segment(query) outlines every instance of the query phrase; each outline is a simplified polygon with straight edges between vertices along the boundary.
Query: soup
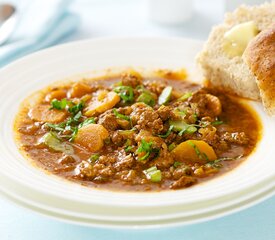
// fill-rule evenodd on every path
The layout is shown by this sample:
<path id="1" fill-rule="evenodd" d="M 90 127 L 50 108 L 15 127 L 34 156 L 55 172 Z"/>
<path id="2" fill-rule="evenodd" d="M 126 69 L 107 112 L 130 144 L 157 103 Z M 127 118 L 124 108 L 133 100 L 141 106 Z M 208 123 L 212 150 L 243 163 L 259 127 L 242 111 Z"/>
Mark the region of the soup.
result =
<path id="1" fill-rule="evenodd" d="M 45 88 L 24 101 L 16 118 L 15 125 L 16 138 L 19 146 L 24 155 L 38 166 L 49 172 L 67 179 L 90 187 L 124 191 L 155 191 L 173 189 L 182 189 L 213 178 L 229 171 L 245 160 L 255 147 L 260 136 L 260 124 L 255 113 L 239 99 L 188 81 L 181 75 L 167 71 L 163 71 L 156 77 L 144 77 L 139 73 L 132 70 L 123 73 L 119 76 L 111 76 L 98 79 L 91 79 L 65 83 Z"/>

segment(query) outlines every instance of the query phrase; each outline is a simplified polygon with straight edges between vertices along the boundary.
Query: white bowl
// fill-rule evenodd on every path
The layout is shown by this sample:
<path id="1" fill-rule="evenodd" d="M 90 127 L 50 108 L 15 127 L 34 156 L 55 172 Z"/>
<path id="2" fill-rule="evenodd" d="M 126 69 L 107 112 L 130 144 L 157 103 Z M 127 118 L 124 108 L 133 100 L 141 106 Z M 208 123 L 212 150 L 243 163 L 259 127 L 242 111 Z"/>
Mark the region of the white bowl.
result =
<path id="1" fill-rule="evenodd" d="M 131 38 L 129 39 L 103 39 L 82 41 L 63 45 L 38 52 L 15 62 L 0 70 L 0 103 L 0 111 L 1 115 L 0 124 L 0 189 L 5 196 L 21 205 L 47 215 L 80 224 L 115 227 L 147 227 L 189 223 L 208 219 L 226 214 L 248 206 L 274 193 L 275 171 L 274 151 L 271 146 L 275 127 L 274 120 L 265 114 L 260 104 L 247 101 L 258 113 L 263 125 L 262 138 L 249 158 L 234 170 L 214 179 L 187 189 L 172 191 L 141 193 L 114 192 L 87 188 L 46 173 L 35 167 L 19 153 L 13 138 L 13 121 L 21 101 L 34 91 L 40 89 L 56 80 L 71 79 L 92 76 L 94 71 L 102 73 L 104 69 L 111 68 L 140 67 L 147 69 L 165 68 L 174 69 L 184 67 L 189 71 L 192 79 L 198 80 L 199 77 L 195 69 L 194 60 L 196 53 L 202 48 L 202 43 L 197 41 L 184 39 Z"/>

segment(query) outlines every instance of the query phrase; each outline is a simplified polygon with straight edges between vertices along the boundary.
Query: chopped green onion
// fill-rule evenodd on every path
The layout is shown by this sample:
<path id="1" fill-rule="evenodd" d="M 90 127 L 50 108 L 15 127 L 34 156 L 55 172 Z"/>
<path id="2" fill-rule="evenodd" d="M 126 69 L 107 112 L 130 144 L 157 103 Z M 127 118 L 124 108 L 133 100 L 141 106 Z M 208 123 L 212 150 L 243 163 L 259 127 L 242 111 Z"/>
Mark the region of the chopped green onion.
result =
<path id="1" fill-rule="evenodd" d="M 69 139 L 70 142 L 73 142 L 78 132 L 78 128 L 76 127 L 72 129 L 72 133 L 70 138 Z"/>
<path id="2" fill-rule="evenodd" d="M 137 98 L 137 102 L 143 102 L 148 105 L 150 106 L 154 106 L 155 104 L 155 100 L 152 95 L 149 91 L 148 91 L 141 93 L 141 95 Z"/>
<path id="3" fill-rule="evenodd" d="M 143 171 L 143 172 L 148 180 L 151 180 L 151 182 L 160 182 L 162 178 L 162 175 L 160 169 L 159 171 L 155 165 L 154 167 L 152 167 L 148 169 Z"/>
<path id="4" fill-rule="evenodd" d="M 197 128 L 194 126 L 190 125 L 190 127 L 188 127 L 186 131 L 188 132 L 186 133 L 193 133 L 197 131 Z"/>
<path id="5" fill-rule="evenodd" d="M 113 112 L 117 118 L 122 119 L 129 121 L 130 121 L 130 117 L 119 113 L 115 107 L 113 110 Z"/>
<path id="6" fill-rule="evenodd" d="M 176 144 L 175 143 L 171 143 L 168 147 L 168 150 L 171 152 L 176 146 Z"/>
<path id="7" fill-rule="evenodd" d="M 127 152 L 131 151 L 134 147 L 135 146 L 128 146 L 125 148 L 125 152 Z"/>
<path id="8" fill-rule="evenodd" d="M 170 125 L 174 126 L 174 130 L 177 131 L 179 131 L 179 136 L 181 136 L 185 133 L 187 133 L 191 134 L 197 131 L 197 129 L 192 123 L 191 125 L 186 123 L 186 122 L 182 120 L 183 121 L 169 121 Z"/>
<path id="9" fill-rule="evenodd" d="M 84 109 L 84 104 L 82 101 L 79 103 L 69 107 L 68 110 L 71 114 L 75 115 L 82 111 L 83 107 Z"/>
<path id="10" fill-rule="evenodd" d="M 78 111 L 73 117 L 73 121 L 78 122 L 82 116 L 82 112 L 80 111 Z"/>
<path id="11" fill-rule="evenodd" d="M 186 130 L 190 125 L 185 122 L 186 121 L 180 120 L 182 121 L 169 121 L 169 124 L 173 126 L 173 128 L 175 131 L 179 131 Z"/>
<path id="12" fill-rule="evenodd" d="M 51 149 L 55 151 L 62 152 L 66 153 L 66 154 L 70 155 L 74 153 L 73 147 L 67 143 L 65 142 L 61 142 L 54 133 L 50 132 L 47 132 L 40 140 L 40 142 L 44 143 L 46 145 Z"/>
<path id="13" fill-rule="evenodd" d="M 175 126 L 171 125 L 170 126 L 168 130 L 165 134 L 161 135 L 157 135 L 162 138 L 167 138 L 171 133 L 174 127 Z"/>
<path id="14" fill-rule="evenodd" d="M 224 123 L 223 121 L 218 120 L 211 123 L 211 124 L 215 126 L 218 125 L 220 125 Z"/>
<path id="15" fill-rule="evenodd" d="M 124 152 L 128 152 L 130 151 L 135 147 L 131 145 L 132 143 L 133 142 L 129 139 L 127 139 L 125 144 L 126 146 L 124 150 L 126 151 Z"/>
<path id="16" fill-rule="evenodd" d="M 181 165 L 182 165 L 182 162 L 175 161 L 173 165 L 175 168 L 176 168 Z"/>
<path id="17" fill-rule="evenodd" d="M 166 104 L 170 100 L 172 92 L 172 87 L 170 86 L 166 86 L 168 87 L 165 87 L 160 95 L 158 100 L 158 104 L 161 105 Z"/>
<path id="18" fill-rule="evenodd" d="M 180 116 L 185 117 L 186 115 L 186 110 L 184 110 L 176 109 L 174 112 L 175 114 Z"/>
<path id="19" fill-rule="evenodd" d="M 113 91 L 117 93 L 123 101 L 125 103 L 132 103 L 134 100 L 134 92 L 132 87 L 128 86 L 118 86 L 114 88 Z"/>
<path id="20" fill-rule="evenodd" d="M 187 92 L 177 100 L 182 101 L 184 101 L 191 97 L 192 96 L 192 92 Z"/>
<path id="21" fill-rule="evenodd" d="M 89 159 L 88 161 L 91 163 L 93 163 L 99 159 L 100 155 L 101 154 L 96 153 L 98 154 L 93 154 Z"/>

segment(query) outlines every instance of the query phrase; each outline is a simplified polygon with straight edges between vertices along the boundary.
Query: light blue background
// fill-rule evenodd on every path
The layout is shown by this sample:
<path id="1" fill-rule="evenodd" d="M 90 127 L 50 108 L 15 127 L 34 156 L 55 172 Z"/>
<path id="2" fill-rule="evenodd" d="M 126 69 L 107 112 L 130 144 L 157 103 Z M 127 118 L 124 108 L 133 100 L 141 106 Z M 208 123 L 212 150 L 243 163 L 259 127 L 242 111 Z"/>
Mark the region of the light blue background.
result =
<path id="1" fill-rule="evenodd" d="M 179 239 L 196 240 L 200 239 L 207 240 L 275 240 L 275 196 L 253 207 L 235 214 L 207 222 L 198 224 L 173 228 L 167 228 L 143 231 L 115 230 L 82 227 L 63 223 L 39 215 L 14 205 L 0 198 L 0 240 L 95 240 L 104 240 L 108 239 L 117 240 L 145 240 L 149 239 L 166 240 L 175 240 Z M 223 6 L 221 0 L 195 0 L 193 18 L 181 26 L 166 27 L 157 25 L 147 20 L 146 0 L 77 0 L 71 5 L 71 10 L 81 16 L 82 23 L 79 27 L 78 33 L 70 38 L 66 41 L 105 36 L 176 36 L 194 38 L 203 40 L 206 39 L 212 25 L 219 23 L 222 19 L 223 13 Z"/>
<path id="2" fill-rule="evenodd" d="M 60 222 L 34 213 L 14 205 L 4 200 L 0 200 L 0 239 L 3 240 L 87 240 L 143 240 L 151 239 L 164 240 L 209 240 L 275 240 L 275 197 L 270 199 L 253 207 L 232 215 L 206 222 L 187 226 L 149 230 L 114 230 L 94 228 L 83 227 Z"/>

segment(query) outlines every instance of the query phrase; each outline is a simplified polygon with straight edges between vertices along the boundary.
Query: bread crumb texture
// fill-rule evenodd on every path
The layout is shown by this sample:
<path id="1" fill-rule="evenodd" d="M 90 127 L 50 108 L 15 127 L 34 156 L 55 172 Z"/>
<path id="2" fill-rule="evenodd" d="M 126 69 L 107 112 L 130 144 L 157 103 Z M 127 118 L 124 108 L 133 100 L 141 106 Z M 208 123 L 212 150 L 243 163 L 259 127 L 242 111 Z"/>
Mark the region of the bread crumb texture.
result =
<path id="1" fill-rule="evenodd" d="M 199 67 L 210 84 L 210 85 L 225 92 L 254 100 L 261 100 L 260 93 L 256 80 L 257 80 L 256 75 L 253 75 L 248 65 L 243 60 L 242 56 L 229 57 L 225 52 L 223 48 L 224 38 L 224 34 L 234 26 L 241 23 L 249 21 L 253 21 L 256 25 L 260 32 L 272 26 L 275 22 L 275 1 L 267 3 L 257 6 L 247 6 L 243 5 L 231 13 L 226 13 L 224 23 L 213 27 L 208 39 L 204 46 L 203 50 L 198 55 L 196 59 Z"/>

